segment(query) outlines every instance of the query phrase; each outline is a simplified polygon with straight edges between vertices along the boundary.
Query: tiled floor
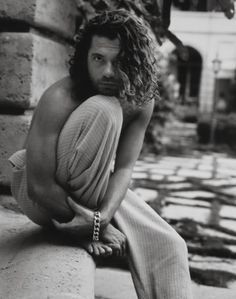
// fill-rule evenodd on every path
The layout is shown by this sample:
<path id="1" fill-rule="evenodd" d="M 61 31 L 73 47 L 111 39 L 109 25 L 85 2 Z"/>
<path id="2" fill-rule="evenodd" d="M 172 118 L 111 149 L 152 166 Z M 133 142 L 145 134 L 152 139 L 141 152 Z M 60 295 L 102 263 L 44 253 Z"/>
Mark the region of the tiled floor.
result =
<path id="1" fill-rule="evenodd" d="M 147 202 L 153 202 L 157 201 L 162 208 L 158 212 L 180 232 L 185 238 L 190 249 L 191 267 L 198 268 L 204 271 L 206 269 L 213 269 L 219 277 L 219 280 L 225 278 L 220 276 L 220 270 L 235 275 L 234 279 L 225 283 L 228 287 L 236 289 L 236 269 L 235 267 L 236 259 L 236 220 L 236 160 L 224 154 L 215 153 L 207 154 L 194 153 L 193 157 L 178 157 L 168 156 L 160 157 L 150 156 L 138 161 L 134 169 L 133 178 L 133 186 L 134 190 L 141 198 Z M 202 248 L 212 249 L 203 254 L 206 256 L 197 255 L 194 259 L 191 250 L 193 243 L 198 253 L 202 252 Z M 196 233 L 195 240 L 189 234 L 188 229 Z M 190 228 L 185 226 L 186 222 L 191 224 Z M 224 255 L 220 255 L 221 248 Z"/>

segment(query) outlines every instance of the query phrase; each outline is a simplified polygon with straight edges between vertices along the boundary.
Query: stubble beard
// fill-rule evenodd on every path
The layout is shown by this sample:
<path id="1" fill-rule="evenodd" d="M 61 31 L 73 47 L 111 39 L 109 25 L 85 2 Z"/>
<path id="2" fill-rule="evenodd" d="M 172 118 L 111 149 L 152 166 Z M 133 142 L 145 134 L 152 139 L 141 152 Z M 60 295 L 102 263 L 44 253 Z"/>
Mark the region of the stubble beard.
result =
<path id="1" fill-rule="evenodd" d="M 119 93 L 119 85 L 118 83 L 114 81 L 115 82 L 107 82 L 103 80 L 101 80 L 98 82 L 92 82 L 92 80 L 90 80 L 90 81 L 95 92 L 102 95 L 109 96 L 114 96 L 118 97 Z"/>

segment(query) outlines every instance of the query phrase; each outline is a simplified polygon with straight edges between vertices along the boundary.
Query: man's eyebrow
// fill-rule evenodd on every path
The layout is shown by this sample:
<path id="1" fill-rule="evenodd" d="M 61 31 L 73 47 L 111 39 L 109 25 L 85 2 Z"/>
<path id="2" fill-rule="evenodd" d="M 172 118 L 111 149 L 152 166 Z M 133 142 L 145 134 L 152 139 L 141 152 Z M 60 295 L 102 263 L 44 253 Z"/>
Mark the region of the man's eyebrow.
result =
<path id="1" fill-rule="evenodd" d="M 91 55 L 94 56 L 99 56 L 103 57 L 105 56 L 101 53 L 97 52 L 92 52 Z"/>

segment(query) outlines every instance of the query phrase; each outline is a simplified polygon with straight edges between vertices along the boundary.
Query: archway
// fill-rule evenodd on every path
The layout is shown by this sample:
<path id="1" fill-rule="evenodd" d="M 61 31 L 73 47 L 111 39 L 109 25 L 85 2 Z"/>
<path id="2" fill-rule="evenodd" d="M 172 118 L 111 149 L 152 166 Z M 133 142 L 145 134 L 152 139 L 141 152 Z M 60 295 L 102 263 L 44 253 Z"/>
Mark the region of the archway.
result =
<path id="1" fill-rule="evenodd" d="M 175 49 L 170 55 L 170 66 L 173 72 L 175 73 L 179 83 L 180 83 L 180 104 L 185 105 L 193 105 L 198 106 L 199 95 L 200 87 L 201 76 L 202 66 L 202 58 L 199 52 L 195 49 L 189 46 L 188 45 L 189 55 L 189 59 L 186 61 L 182 61 Z"/>

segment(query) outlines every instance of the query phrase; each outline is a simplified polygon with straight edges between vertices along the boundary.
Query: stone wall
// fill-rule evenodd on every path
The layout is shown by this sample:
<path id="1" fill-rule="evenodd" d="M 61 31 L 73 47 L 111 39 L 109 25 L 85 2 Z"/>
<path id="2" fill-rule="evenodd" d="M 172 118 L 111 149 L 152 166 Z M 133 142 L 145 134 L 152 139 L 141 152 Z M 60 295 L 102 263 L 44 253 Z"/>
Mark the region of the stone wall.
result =
<path id="1" fill-rule="evenodd" d="M 77 12 L 76 5 L 74 0 L 26 0 L 22 1 L 8 0 L 1 0 L 0 13 L 0 124 L 0 187 L 10 185 L 10 168 L 7 159 L 11 154 L 22 147 L 28 130 L 33 112 L 42 94 L 46 88 L 59 79 L 67 75 L 68 71 L 68 62 L 70 54 L 72 50 L 71 41 L 75 31 L 75 20 Z"/>

